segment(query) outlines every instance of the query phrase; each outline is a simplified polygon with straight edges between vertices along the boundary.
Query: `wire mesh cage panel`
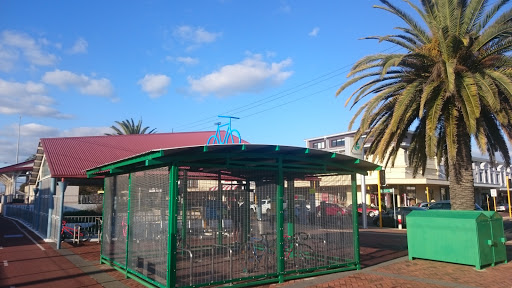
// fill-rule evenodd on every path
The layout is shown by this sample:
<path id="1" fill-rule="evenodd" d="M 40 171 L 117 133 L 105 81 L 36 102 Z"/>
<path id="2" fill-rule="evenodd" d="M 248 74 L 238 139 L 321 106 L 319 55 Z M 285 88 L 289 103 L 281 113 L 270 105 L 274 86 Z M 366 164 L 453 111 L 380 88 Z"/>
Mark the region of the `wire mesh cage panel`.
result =
<path id="1" fill-rule="evenodd" d="M 288 211 L 288 217 L 294 217 L 294 221 L 289 221 L 285 227 L 286 231 L 283 241 L 284 257 L 287 271 L 300 270 L 309 271 L 346 265 L 354 263 L 353 220 L 350 205 L 346 200 L 347 193 L 350 189 L 350 176 L 313 176 L 308 179 L 288 181 L 288 186 L 285 190 L 285 197 L 289 203 L 293 201 L 293 211 Z"/>
<path id="2" fill-rule="evenodd" d="M 132 173 L 131 178 L 130 204 L 128 242 L 128 268 L 135 272 L 140 276 L 161 283 L 165 284 L 167 276 L 167 252 L 168 254 L 167 244 L 168 236 L 169 176 L 167 168 L 160 168 L 140 172 Z"/>
<path id="3" fill-rule="evenodd" d="M 249 229 L 250 216 L 249 209 L 249 183 L 242 178 L 226 177 L 218 171 L 212 171 L 208 173 L 199 173 L 180 171 L 180 198 L 178 210 L 178 233 L 179 237 L 176 262 L 177 262 L 177 286 L 198 285 L 204 283 L 215 283 L 228 282 L 234 278 L 241 277 L 240 259 L 245 259 L 242 253 L 243 245 L 246 241 Z"/>
<path id="4" fill-rule="evenodd" d="M 52 179 L 47 177 L 40 182 L 39 194 L 36 198 L 38 202 L 36 206 L 40 212 L 40 214 L 36 221 L 36 225 L 37 231 L 43 235 L 47 236 L 48 226 L 48 221 L 49 213 L 53 208 Z"/>
<path id="5" fill-rule="evenodd" d="M 325 161 L 334 161 L 332 154 L 326 154 L 323 161 L 315 161 L 307 150 L 294 150 L 305 154 L 292 157 L 287 154 L 276 159 L 273 150 L 266 154 L 251 154 L 240 163 L 230 160 L 231 154 L 211 155 L 197 163 L 186 162 L 201 159 L 208 150 L 191 150 L 195 152 L 183 157 L 183 162 L 166 162 L 165 153 L 156 152 L 156 157 L 164 157 L 162 161 L 150 161 L 141 156 L 140 161 L 127 161 L 127 167 L 116 171 L 133 171 L 127 174 L 106 175 L 105 184 L 102 253 L 102 261 L 123 268 L 127 276 L 134 277 L 158 287 L 195 287 L 231 284 L 239 287 L 261 283 L 276 282 L 308 275 L 316 275 L 359 268 L 357 210 L 351 211 L 351 205 L 356 202 L 356 173 L 342 169 L 348 163 L 354 163 L 352 158 L 341 158 L 334 168 L 326 168 Z M 375 165 L 364 164 L 364 167 L 375 168 Z M 97 168 L 102 171 L 113 169 Z M 240 146 L 233 146 L 231 151 Z"/>
<path id="6" fill-rule="evenodd" d="M 127 214 L 128 208 L 129 175 L 125 174 L 106 178 L 105 183 L 104 212 L 102 242 L 102 255 L 115 264 L 126 267 L 126 244 L 128 224 Z"/>

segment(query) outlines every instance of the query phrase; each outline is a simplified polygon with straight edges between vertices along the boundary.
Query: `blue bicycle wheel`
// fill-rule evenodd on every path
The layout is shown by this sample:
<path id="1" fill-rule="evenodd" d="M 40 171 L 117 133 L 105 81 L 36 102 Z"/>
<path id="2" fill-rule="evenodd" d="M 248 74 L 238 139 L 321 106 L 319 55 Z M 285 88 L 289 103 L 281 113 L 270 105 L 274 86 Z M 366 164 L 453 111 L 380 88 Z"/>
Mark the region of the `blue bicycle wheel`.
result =
<path id="1" fill-rule="evenodd" d="M 241 143 L 241 139 L 240 134 L 238 131 L 239 130 L 234 129 L 232 130 L 231 131 L 229 135 L 226 135 L 231 139 L 231 143 L 233 144 L 237 144 Z M 238 143 L 235 143 L 233 136 L 234 133 L 236 133 L 235 137 L 236 135 L 238 138 Z M 226 142 L 226 144 L 229 143 L 229 139 L 227 139 Z"/>
<path id="2" fill-rule="evenodd" d="M 211 135 L 213 136 L 210 136 L 207 142 L 207 145 L 214 144 L 220 144 L 220 142 L 217 136 L 215 135 Z M 213 143 L 210 143 L 210 142 L 213 138 Z"/>

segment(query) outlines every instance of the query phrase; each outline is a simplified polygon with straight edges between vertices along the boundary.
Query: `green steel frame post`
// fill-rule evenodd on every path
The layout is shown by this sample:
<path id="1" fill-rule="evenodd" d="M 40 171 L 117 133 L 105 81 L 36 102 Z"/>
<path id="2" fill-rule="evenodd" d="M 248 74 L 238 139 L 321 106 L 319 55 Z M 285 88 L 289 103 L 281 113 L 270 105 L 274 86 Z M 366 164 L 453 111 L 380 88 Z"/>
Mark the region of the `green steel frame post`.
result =
<path id="1" fill-rule="evenodd" d="M 357 270 L 361 269 L 360 260 L 360 256 L 359 233 L 358 221 L 357 204 L 357 181 L 356 174 L 352 172 L 351 177 L 351 181 L 352 201 L 352 205 L 353 209 L 352 213 L 353 221 L 353 231 L 354 253 L 354 261 L 356 262 Z"/>
<path id="2" fill-rule="evenodd" d="M 182 198 L 181 196 L 182 204 L 182 222 L 181 241 L 183 250 L 186 246 L 187 228 L 187 213 L 188 182 L 188 171 L 184 170 L 183 172 L 182 187 Z"/>
<path id="3" fill-rule="evenodd" d="M 107 178 L 106 176 L 103 182 L 103 193 L 102 206 L 102 210 L 101 227 L 99 227 L 100 230 L 98 231 L 101 231 L 101 237 L 99 240 L 101 245 L 100 246 L 100 264 L 102 264 L 101 260 L 101 256 L 103 256 L 103 238 L 104 230 L 105 210 L 105 199 L 107 196 L 107 192 L 106 188 L 107 186 L 106 182 Z M 110 194 L 111 195 L 112 191 L 108 191 Z"/>
<path id="4" fill-rule="evenodd" d="M 276 236 L 277 240 L 276 254 L 277 258 L 277 268 L 279 283 L 284 283 L 284 275 L 285 269 L 283 245 L 284 232 L 283 230 L 284 222 L 283 207 L 284 185 L 283 164 L 282 157 L 279 157 L 278 161 L 278 173 L 276 197 L 277 199 L 276 204 L 276 211 L 275 211 L 277 219 L 277 232 Z"/>
<path id="5" fill-rule="evenodd" d="M 246 221 L 246 225 L 242 228 L 242 244 L 246 244 L 248 239 L 248 235 L 250 235 L 251 220 L 250 203 L 250 181 L 246 179 L 245 189 L 244 202 L 245 202 L 244 206 L 243 217 L 245 217 Z"/>
<path id="6" fill-rule="evenodd" d="M 125 277 L 128 278 L 128 265 L 129 247 L 130 231 L 130 215 L 131 201 L 132 179 L 132 173 L 129 173 L 128 195 L 127 212 L 127 225 L 126 240 L 125 238 L 126 244 L 125 267 Z"/>
<path id="7" fill-rule="evenodd" d="M 217 238 L 217 243 L 218 245 L 222 245 L 222 223 L 223 219 L 222 194 L 222 184 L 220 171 L 219 170 L 218 177 L 218 188 L 216 200 L 217 200 L 219 205 L 218 210 L 218 216 L 216 212 L 217 220 L 217 231 L 218 229 Z"/>
<path id="8" fill-rule="evenodd" d="M 288 180 L 290 181 L 287 181 L 287 188 L 288 186 L 287 193 L 287 200 L 288 220 L 288 236 L 293 237 L 294 233 L 295 234 L 294 230 L 295 226 L 295 216 L 294 189 L 294 183 L 292 180 Z"/>
<path id="9" fill-rule="evenodd" d="M 168 217 L 168 246 L 167 269 L 167 287 L 176 287 L 176 263 L 177 241 L 177 216 L 178 180 L 178 167 L 176 163 L 172 163 L 172 165 L 169 169 L 169 197 L 168 210 L 169 208 Z"/>

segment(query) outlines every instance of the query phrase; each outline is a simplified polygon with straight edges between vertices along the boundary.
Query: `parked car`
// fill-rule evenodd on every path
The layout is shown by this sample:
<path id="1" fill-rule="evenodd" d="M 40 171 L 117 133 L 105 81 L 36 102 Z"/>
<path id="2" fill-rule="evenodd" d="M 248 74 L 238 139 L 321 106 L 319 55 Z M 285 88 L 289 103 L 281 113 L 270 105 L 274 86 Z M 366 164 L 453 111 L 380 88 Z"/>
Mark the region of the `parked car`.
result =
<path id="1" fill-rule="evenodd" d="M 506 203 L 500 203 L 496 205 L 496 211 L 503 212 L 505 212 L 509 210 L 509 205 Z"/>
<path id="2" fill-rule="evenodd" d="M 271 211 L 272 205 L 272 200 L 270 199 L 262 199 L 261 202 L 262 214 L 267 214 Z M 257 210 L 257 204 L 256 204 L 252 202 L 251 203 L 250 207 L 251 211 L 255 213 Z M 287 204 L 286 200 L 283 204 L 283 208 L 285 209 L 287 208 Z"/>
<path id="3" fill-rule="evenodd" d="M 421 203 L 417 203 L 416 206 L 419 207 L 427 209 L 431 203 L 427 202 L 419 202 Z"/>
<path id="4" fill-rule="evenodd" d="M 367 215 L 370 217 L 374 217 L 379 215 L 379 212 L 378 207 L 373 207 L 369 204 L 367 204 L 366 207 Z M 362 213 L 362 204 L 358 204 L 357 209 L 359 215 L 363 214 Z M 352 204 L 348 206 L 349 213 L 351 213 L 352 209 Z"/>
<path id="5" fill-rule="evenodd" d="M 402 224 L 402 227 L 406 228 L 406 217 L 410 212 L 415 211 L 426 211 L 426 209 L 421 207 L 413 206 L 407 206 L 403 207 L 399 207 L 395 209 L 397 210 L 389 209 L 382 214 L 382 223 L 383 227 L 391 227 L 395 228 L 398 227 L 398 224 Z M 380 217 L 376 217 L 373 219 L 373 223 L 378 226 Z M 401 215 L 400 219 L 399 219 L 398 215 Z M 396 219 L 395 217 L 396 214 Z"/>
<path id="6" fill-rule="evenodd" d="M 344 207 L 338 204 L 332 203 L 325 203 L 325 210 L 326 216 L 338 216 L 347 215 L 348 213 L 347 209 Z M 320 205 L 316 207 L 316 212 L 318 217 L 322 216 L 321 213 L 321 209 L 322 205 Z"/>
<path id="7" fill-rule="evenodd" d="M 441 209 L 444 210 L 451 210 L 451 205 L 450 200 L 444 200 L 436 202 L 430 204 L 428 209 L 431 210 Z M 475 203 L 475 207 L 474 210 L 483 211 L 483 210 L 479 205 Z"/>

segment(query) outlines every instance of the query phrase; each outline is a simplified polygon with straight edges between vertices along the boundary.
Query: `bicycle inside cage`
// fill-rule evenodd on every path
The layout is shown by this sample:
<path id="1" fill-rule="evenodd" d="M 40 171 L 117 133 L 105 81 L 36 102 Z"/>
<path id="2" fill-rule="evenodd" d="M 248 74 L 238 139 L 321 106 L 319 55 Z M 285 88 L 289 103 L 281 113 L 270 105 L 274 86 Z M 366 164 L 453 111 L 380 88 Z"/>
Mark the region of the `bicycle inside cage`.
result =
<path id="1" fill-rule="evenodd" d="M 231 145 L 229 153 L 205 153 L 204 159 L 197 160 L 197 155 L 186 150 L 185 157 L 166 157 L 171 162 L 155 161 L 157 167 L 151 167 L 146 159 L 138 165 L 118 166 L 118 172 L 111 168 L 105 180 L 104 221 L 101 260 L 124 271 L 126 275 L 143 281 L 146 285 L 161 287 L 178 287 L 222 285 L 228 283 L 240 287 L 259 283 L 280 282 L 290 279 L 359 268 L 359 252 L 357 218 L 346 207 L 356 202 L 355 173 L 342 165 L 355 162 L 349 157 L 342 158 L 349 161 L 334 165 L 330 168 L 314 157 L 304 162 L 303 156 L 276 153 L 271 157 L 266 153 L 246 153 L 239 158 L 232 153 L 242 145 Z M 379 166 L 366 162 L 360 171 L 374 169 Z"/>

